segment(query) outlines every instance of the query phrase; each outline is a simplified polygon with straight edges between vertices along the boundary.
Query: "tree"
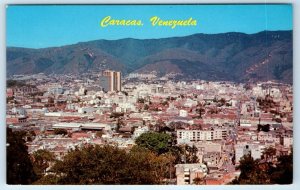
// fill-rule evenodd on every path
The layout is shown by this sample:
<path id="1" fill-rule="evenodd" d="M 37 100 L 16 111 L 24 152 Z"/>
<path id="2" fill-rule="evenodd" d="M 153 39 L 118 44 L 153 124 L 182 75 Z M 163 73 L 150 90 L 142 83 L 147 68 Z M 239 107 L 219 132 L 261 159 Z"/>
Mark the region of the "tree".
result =
<path id="1" fill-rule="evenodd" d="M 198 163 L 199 161 L 198 157 L 197 156 L 198 149 L 197 149 L 195 145 L 191 146 L 188 146 L 187 149 L 188 153 L 187 162 L 190 163 Z"/>
<path id="2" fill-rule="evenodd" d="M 258 162 L 254 160 L 251 156 L 252 155 L 246 154 L 248 155 L 244 155 L 240 160 L 240 165 L 236 168 L 239 169 L 240 169 L 241 173 L 239 177 L 235 183 L 242 184 L 256 184 L 257 180 L 255 180 L 256 175 L 254 175 L 255 171 L 256 171 L 256 167 L 258 164 Z"/>
<path id="3" fill-rule="evenodd" d="M 38 178 L 41 178 L 46 173 L 46 169 L 50 167 L 51 163 L 55 161 L 55 157 L 53 153 L 52 153 L 47 150 L 42 150 L 40 149 L 33 153 L 32 159 L 33 161 L 33 166 L 34 170 L 37 175 Z"/>
<path id="4" fill-rule="evenodd" d="M 30 132 L 29 130 L 29 134 L 33 137 L 37 136 L 36 135 L 35 131 L 33 130 L 31 130 Z"/>
<path id="5" fill-rule="evenodd" d="M 101 131 L 97 131 L 96 134 L 97 137 L 101 138 L 104 133 L 102 130 Z"/>
<path id="6" fill-rule="evenodd" d="M 277 163 L 275 168 L 271 175 L 271 182 L 274 184 L 291 184 L 293 181 L 293 152 L 289 155 L 283 155 L 278 158 L 278 163 Z"/>
<path id="7" fill-rule="evenodd" d="M 266 148 L 265 148 L 262 154 L 262 157 L 263 155 L 265 161 L 269 161 L 268 162 L 273 160 L 273 159 L 276 154 L 276 149 L 272 147 L 268 147 Z"/>
<path id="8" fill-rule="evenodd" d="M 278 123 L 282 123 L 282 120 L 279 118 L 275 118 L 275 121 Z"/>
<path id="9" fill-rule="evenodd" d="M 226 101 L 224 98 L 222 98 L 219 100 L 220 106 L 221 106 L 225 105 Z"/>
<path id="10" fill-rule="evenodd" d="M 150 178 L 152 182 L 156 182 L 154 184 L 159 184 L 162 183 L 163 179 L 175 176 L 175 171 L 174 167 L 175 163 L 174 164 L 175 159 L 173 155 L 169 153 L 158 155 L 156 153 L 149 150 L 145 148 L 139 146 L 135 146 L 130 152 L 130 158 L 132 161 L 133 166 L 131 166 L 131 171 L 135 173 L 130 174 L 136 178 L 141 178 L 145 180 L 145 176 L 150 176 L 152 177 L 147 179 L 149 180 Z M 142 183 L 145 184 L 153 184 L 148 182 L 146 183 Z M 141 181 L 141 179 L 138 180 Z"/>
<path id="11" fill-rule="evenodd" d="M 239 177 L 234 179 L 230 184 L 291 184 L 293 181 L 293 152 L 289 155 L 283 155 L 277 158 L 278 162 L 275 166 L 271 162 L 267 162 L 263 160 L 254 160 L 250 155 L 246 155 L 241 158 L 239 167 L 237 168 L 241 170 L 241 173 Z M 264 151 L 266 155 L 268 151 L 273 153 L 274 153 L 274 149 L 267 149 Z"/>
<path id="12" fill-rule="evenodd" d="M 49 105 L 50 104 L 54 104 L 54 98 L 53 97 L 49 97 L 48 100 Z"/>
<path id="13" fill-rule="evenodd" d="M 257 130 L 260 131 L 269 132 L 270 130 L 270 124 L 262 125 L 263 124 L 258 124 Z"/>
<path id="14" fill-rule="evenodd" d="M 166 128 L 166 124 L 161 120 L 158 120 L 156 124 L 154 126 L 154 130 L 160 132 L 164 132 L 162 130 L 165 126 Z"/>
<path id="15" fill-rule="evenodd" d="M 60 178 L 58 176 L 51 174 L 47 175 L 46 175 L 39 179 L 32 184 L 37 185 L 48 185 L 52 184 L 53 185 L 59 184 L 59 180 Z"/>
<path id="16" fill-rule="evenodd" d="M 26 85 L 26 83 L 22 81 L 18 80 L 7 80 L 6 83 L 7 84 L 7 88 L 16 87 L 21 87 Z"/>
<path id="17" fill-rule="evenodd" d="M 161 184 L 165 176 L 166 171 L 168 171 L 170 161 L 173 161 L 169 157 L 163 154 L 158 156 L 153 152 L 142 147 L 136 146 L 132 148 L 129 152 L 113 146 L 106 145 L 101 147 L 97 145 L 95 146 L 89 146 L 72 150 L 64 157 L 62 161 L 57 161 L 55 165 L 51 169 L 52 175 L 47 175 L 35 183 L 38 184 Z"/>
<path id="18" fill-rule="evenodd" d="M 24 136 L 27 142 L 31 142 L 35 137 L 36 135 L 34 131 L 28 131 L 23 133 L 26 134 Z"/>
<path id="19" fill-rule="evenodd" d="M 170 100 L 173 101 L 177 99 L 176 97 L 170 97 Z"/>
<path id="20" fill-rule="evenodd" d="M 185 129 L 183 128 L 190 125 L 181 121 L 176 122 L 172 121 L 169 125 L 169 128 L 173 131 L 177 130 L 178 129 Z"/>
<path id="21" fill-rule="evenodd" d="M 168 106 L 169 105 L 168 101 L 163 101 L 161 104 L 164 106 Z"/>
<path id="22" fill-rule="evenodd" d="M 10 97 L 8 97 L 6 98 L 6 102 L 7 104 L 12 101 L 14 100 L 14 96 Z"/>
<path id="23" fill-rule="evenodd" d="M 161 131 L 159 132 L 165 132 L 163 133 L 167 132 L 171 132 L 172 130 L 169 126 L 165 126 L 159 130 Z"/>
<path id="24" fill-rule="evenodd" d="M 200 115 L 197 117 L 202 118 L 202 113 L 205 113 L 204 105 L 200 103 L 198 103 L 196 110 L 196 112 Z"/>
<path id="25" fill-rule="evenodd" d="M 121 92 L 126 96 L 128 96 L 128 92 L 124 91 Z"/>
<path id="26" fill-rule="evenodd" d="M 229 107 L 232 106 L 232 103 L 228 103 L 228 101 L 225 105 L 227 106 L 225 107 Z"/>
<path id="27" fill-rule="evenodd" d="M 123 127 L 124 125 L 125 127 L 125 124 L 123 118 L 118 118 L 117 121 L 117 123 L 115 131 L 118 132 L 119 132 L 119 129 Z"/>
<path id="28" fill-rule="evenodd" d="M 58 184 L 116 184 L 120 183 L 119 177 L 125 174 L 121 172 L 122 165 L 126 163 L 126 153 L 124 150 L 120 150 L 114 147 L 107 146 L 103 147 L 97 146 L 89 146 L 81 149 L 77 148 L 71 151 L 64 157 L 62 161 L 57 161 L 51 170 L 54 173 L 58 175 Z"/>
<path id="29" fill-rule="evenodd" d="M 60 129 L 58 128 L 54 130 L 54 134 L 59 135 L 67 135 L 68 133 L 66 129 Z"/>
<path id="30" fill-rule="evenodd" d="M 204 185 L 205 183 L 205 179 L 200 177 L 197 177 L 193 179 L 193 183 L 196 185 Z"/>
<path id="31" fill-rule="evenodd" d="M 119 120 L 119 118 L 124 116 L 124 113 L 122 112 L 120 113 L 116 112 L 112 112 L 110 116 L 110 118 L 118 118 Z"/>
<path id="32" fill-rule="evenodd" d="M 241 175 L 248 175 L 255 167 L 257 163 L 252 157 L 251 155 L 247 154 L 243 156 L 240 160 L 240 164 L 237 168 L 241 170 Z"/>
<path id="33" fill-rule="evenodd" d="M 144 104 L 144 108 L 142 109 L 147 110 L 149 109 L 149 105 L 148 104 Z"/>
<path id="34" fill-rule="evenodd" d="M 13 132 L 11 129 L 7 128 L 7 183 L 10 184 L 30 184 L 36 179 L 36 175 L 33 169 L 32 163 L 31 163 L 27 149 L 27 147 L 25 144 L 25 140 L 23 139 L 25 134 L 24 132 Z"/>
<path id="35" fill-rule="evenodd" d="M 197 149 L 195 145 L 191 146 L 187 145 L 184 145 L 180 147 L 182 151 L 181 150 L 182 154 L 182 157 L 184 157 L 184 162 L 187 163 L 198 163 L 199 161 L 198 157 L 197 156 L 198 149 Z"/>
<path id="36" fill-rule="evenodd" d="M 172 140 L 170 135 L 168 134 L 153 132 L 146 132 L 148 133 L 144 133 L 138 137 L 135 141 L 138 146 L 148 149 L 158 154 L 162 154 L 170 151 L 172 145 L 170 143 Z"/>
<path id="37" fill-rule="evenodd" d="M 138 98 L 137 100 L 137 104 L 138 103 L 144 104 L 145 103 L 145 99 L 141 98 Z"/>

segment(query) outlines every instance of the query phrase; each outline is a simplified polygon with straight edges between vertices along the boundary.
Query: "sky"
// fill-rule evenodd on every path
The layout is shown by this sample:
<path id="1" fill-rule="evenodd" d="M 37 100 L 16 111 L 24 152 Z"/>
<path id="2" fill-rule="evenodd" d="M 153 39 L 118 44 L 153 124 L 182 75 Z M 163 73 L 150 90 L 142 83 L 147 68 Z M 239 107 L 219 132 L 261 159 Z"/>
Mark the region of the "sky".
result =
<path id="1" fill-rule="evenodd" d="M 126 38 L 149 39 L 191 35 L 197 33 L 203 33 L 210 34 L 230 32 L 241 32 L 249 34 L 256 33 L 265 30 L 293 30 L 292 5 L 286 4 L 270 5 L 260 4 L 258 5 L 8 5 L 6 9 L 6 45 L 9 47 L 18 47 L 37 48 L 54 47 L 88 41 L 102 39 L 112 40 Z M 191 17 L 197 20 L 197 26 L 185 27 L 177 27 L 173 29 L 169 27 L 153 27 L 149 21 L 152 16 L 157 16 L 164 20 L 185 20 Z M 100 22 L 105 16 L 110 16 L 115 19 L 132 19 L 141 20 L 145 24 L 141 27 L 133 26 L 115 26 L 101 27 Z"/>

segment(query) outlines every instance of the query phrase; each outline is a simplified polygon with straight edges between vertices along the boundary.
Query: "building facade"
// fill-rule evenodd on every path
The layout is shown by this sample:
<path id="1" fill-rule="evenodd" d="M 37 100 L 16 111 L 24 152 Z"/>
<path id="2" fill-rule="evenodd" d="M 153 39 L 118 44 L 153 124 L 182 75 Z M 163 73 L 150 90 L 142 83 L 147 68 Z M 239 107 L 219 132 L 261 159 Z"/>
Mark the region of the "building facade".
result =
<path id="1" fill-rule="evenodd" d="M 199 178 L 204 180 L 202 181 L 206 181 L 204 179 L 208 172 L 207 166 L 205 164 L 195 163 L 193 164 L 178 164 L 174 167 L 176 167 L 176 177 L 177 185 L 182 185 L 195 184 L 195 178 Z"/>
<path id="2" fill-rule="evenodd" d="M 121 91 L 121 72 L 114 71 L 108 70 L 104 70 L 106 71 L 103 71 L 100 77 L 100 83 L 104 92 L 105 90 L 106 92 L 111 91 Z"/>
<path id="3" fill-rule="evenodd" d="M 177 130 L 177 140 L 178 144 L 183 144 L 191 142 L 205 141 L 220 140 L 224 139 L 227 137 L 228 131 L 227 129 L 219 128 L 214 128 L 216 129 L 208 130 Z"/>

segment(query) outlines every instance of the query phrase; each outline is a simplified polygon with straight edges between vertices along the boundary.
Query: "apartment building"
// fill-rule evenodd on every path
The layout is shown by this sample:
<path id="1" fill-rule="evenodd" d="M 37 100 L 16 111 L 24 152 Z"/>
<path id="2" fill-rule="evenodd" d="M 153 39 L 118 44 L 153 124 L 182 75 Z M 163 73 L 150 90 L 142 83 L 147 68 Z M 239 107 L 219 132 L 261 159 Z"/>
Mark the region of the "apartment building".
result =
<path id="1" fill-rule="evenodd" d="M 228 131 L 226 128 L 213 128 L 215 129 L 205 130 L 177 130 L 177 143 L 179 144 L 183 144 L 193 142 L 204 141 L 221 140 L 227 137 Z"/>

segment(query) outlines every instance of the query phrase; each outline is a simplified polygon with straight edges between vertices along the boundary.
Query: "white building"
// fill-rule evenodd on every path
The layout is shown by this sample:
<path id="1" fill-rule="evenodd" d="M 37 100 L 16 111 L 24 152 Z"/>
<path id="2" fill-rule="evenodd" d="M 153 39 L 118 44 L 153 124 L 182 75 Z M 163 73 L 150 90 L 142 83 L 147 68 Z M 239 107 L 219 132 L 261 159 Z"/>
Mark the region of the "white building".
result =
<path id="1" fill-rule="evenodd" d="M 81 123 L 59 123 L 55 124 L 51 127 L 54 129 L 63 129 L 76 131 L 80 130 L 80 129 L 82 125 Z"/>
<path id="2" fill-rule="evenodd" d="M 235 154 L 236 164 L 239 164 L 240 159 L 245 155 L 249 154 L 251 155 L 253 159 L 260 159 L 263 152 L 266 146 L 261 144 L 258 142 L 253 142 L 249 143 L 245 142 L 243 142 L 235 145 Z"/>
<path id="3" fill-rule="evenodd" d="M 92 113 L 96 111 L 96 109 L 92 107 L 81 107 L 83 108 L 78 108 L 78 113 L 83 114 Z"/>
<path id="4" fill-rule="evenodd" d="M 180 110 L 179 112 L 179 116 L 183 117 L 187 117 L 188 114 L 186 110 Z"/>
<path id="5" fill-rule="evenodd" d="M 45 116 L 50 117 L 61 117 L 63 114 L 63 112 L 47 112 L 46 111 Z"/>
<path id="6" fill-rule="evenodd" d="M 286 147 L 291 147 L 293 144 L 293 137 L 289 135 L 286 135 L 282 137 L 283 141 L 283 146 Z"/>
<path id="7" fill-rule="evenodd" d="M 177 130 L 177 143 L 180 144 L 184 144 L 192 142 L 204 141 L 221 140 L 227 137 L 227 133 L 228 133 L 227 129 L 221 128 L 215 128 L 217 129 L 207 130 Z"/>
<path id="8" fill-rule="evenodd" d="M 185 107 L 192 107 L 197 105 L 197 101 L 195 101 L 191 99 L 187 99 L 185 103 L 184 104 Z"/>
<path id="9" fill-rule="evenodd" d="M 139 127 L 134 130 L 133 137 L 135 139 L 140 136 L 140 135 L 149 131 L 149 128 L 146 126 L 142 127 Z"/>
<path id="10" fill-rule="evenodd" d="M 251 127 L 252 125 L 250 120 L 245 119 L 241 119 L 240 122 L 240 126 L 243 127 Z"/>
<path id="11" fill-rule="evenodd" d="M 135 112 L 136 110 L 136 106 L 134 104 L 130 103 L 120 103 L 119 106 L 121 108 L 122 112 L 126 112 L 131 111 Z"/>

